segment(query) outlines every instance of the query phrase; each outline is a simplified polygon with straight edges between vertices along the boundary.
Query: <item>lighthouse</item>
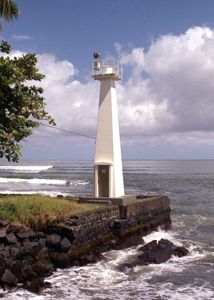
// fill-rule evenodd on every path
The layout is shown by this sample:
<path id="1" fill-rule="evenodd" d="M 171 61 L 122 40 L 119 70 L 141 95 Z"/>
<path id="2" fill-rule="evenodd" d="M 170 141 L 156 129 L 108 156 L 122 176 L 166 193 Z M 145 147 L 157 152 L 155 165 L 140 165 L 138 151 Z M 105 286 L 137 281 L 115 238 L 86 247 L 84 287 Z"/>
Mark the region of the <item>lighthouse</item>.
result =
<path id="1" fill-rule="evenodd" d="M 92 69 L 92 77 L 96 80 L 100 81 L 100 90 L 98 112 L 95 159 L 94 166 L 94 197 L 100 198 L 105 197 L 111 198 L 116 197 L 124 196 L 124 185 L 122 163 L 120 138 L 118 117 L 118 113 L 116 89 L 116 81 L 122 80 L 122 75 L 121 66 L 119 62 L 113 59 L 101 59 L 100 53 L 94 53 L 94 57 Z"/>

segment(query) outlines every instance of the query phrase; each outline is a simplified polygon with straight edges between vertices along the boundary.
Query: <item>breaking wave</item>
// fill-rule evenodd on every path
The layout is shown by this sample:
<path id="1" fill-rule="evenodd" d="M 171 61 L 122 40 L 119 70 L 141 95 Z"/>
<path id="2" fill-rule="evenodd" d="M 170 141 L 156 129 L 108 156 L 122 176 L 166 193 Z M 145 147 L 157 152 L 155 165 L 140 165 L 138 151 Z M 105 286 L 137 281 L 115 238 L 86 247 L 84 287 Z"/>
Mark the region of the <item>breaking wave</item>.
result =
<path id="1" fill-rule="evenodd" d="M 90 182 L 78 180 L 69 180 L 51 179 L 40 179 L 36 178 L 30 179 L 16 178 L 12 178 L 0 177 L 0 183 L 24 183 L 36 185 L 85 185 L 89 183 Z"/>
<path id="2" fill-rule="evenodd" d="M 39 173 L 39 172 L 47 170 L 52 168 L 53 167 L 52 165 L 44 166 L 8 166 L 4 165 L 6 166 L 0 166 L 0 170 L 8 171 L 16 173 Z"/>
<path id="3" fill-rule="evenodd" d="M 152 264 L 147 266 L 139 266 L 123 272 L 118 271 L 116 266 L 128 259 L 136 255 L 138 246 L 118 251 L 114 250 L 109 252 L 104 253 L 105 259 L 95 264 L 88 265 L 83 267 L 75 267 L 63 270 L 59 270 L 47 279 L 52 283 L 52 287 L 45 290 L 39 295 L 34 295 L 26 291 L 19 290 L 13 294 L 13 300 L 24 299 L 39 299 L 44 300 L 57 299 L 61 298 L 67 300 L 71 299 L 80 300 L 106 299 L 111 300 L 117 299 L 124 300 L 131 300 L 135 299 L 148 300 L 154 299 L 155 300 L 162 299 L 181 300 L 186 299 L 190 300 L 207 299 L 213 299 L 213 292 L 212 288 L 206 281 L 198 282 L 196 277 L 190 284 L 188 278 L 185 279 L 186 272 L 193 262 L 199 259 L 198 253 L 191 249 L 192 245 L 189 245 L 190 254 L 183 258 L 172 258 L 167 262 L 157 265 Z M 143 238 L 146 243 L 153 239 L 167 238 L 178 244 L 183 242 L 176 238 L 176 233 L 172 231 L 167 232 L 159 230 Z M 183 285 L 177 283 L 181 277 L 183 281 Z M 5 299 L 9 299 L 9 295 L 5 295 Z"/>

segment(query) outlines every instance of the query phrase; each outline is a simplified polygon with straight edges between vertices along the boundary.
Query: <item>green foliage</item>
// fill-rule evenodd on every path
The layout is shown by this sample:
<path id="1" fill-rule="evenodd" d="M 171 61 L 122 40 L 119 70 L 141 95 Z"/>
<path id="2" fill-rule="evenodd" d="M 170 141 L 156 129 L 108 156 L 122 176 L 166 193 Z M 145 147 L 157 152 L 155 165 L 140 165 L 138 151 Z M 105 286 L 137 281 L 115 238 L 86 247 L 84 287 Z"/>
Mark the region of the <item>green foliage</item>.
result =
<path id="1" fill-rule="evenodd" d="M 0 49 L 3 54 L 0 58 L 0 158 L 4 157 L 9 161 L 18 162 L 21 152 L 20 140 L 21 141 L 32 133 L 32 129 L 39 126 L 39 120 L 47 120 L 51 124 L 55 124 L 54 120 L 48 114 L 45 110 L 45 100 L 43 97 L 43 89 L 35 85 L 30 85 L 30 81 L 41 81 L 44 75 L 40 74 L 36 66 L 37 62 L 36 54 L 26 54 L 19 57 L 14 57 L 12 58 L 6 55 L 10 53 L 10 46 L 6 41 L 2 41 Z"/>
<path id="2" fill-rule="evenodd" d="M 79 204 L 76 199 L 71 197 L 61 198 L 52 198 L 48 196 L 34 195 L 0 195 L 0 219 L 7 219 L 13 222 L 17 222 L 34 228 L 38 227 L 38 224 L 43 225 L 49 221 L 57 220 L 60 221 L 64 221 L 71 215 L 87 211 L 96 209 L 102 207 L 102 205 L 86 204 Z"/>
<path id="3" fill-rule="evenodd" d="M 12 21 L 19 16 L 19 9 L 17 5 L 14 1 L 10 0 L 0 0 L 0 17 L 1 19 L 5 19 L 7 21 Z M 2 26 L 0 23 L 0 28 L 1 30 Z"/>

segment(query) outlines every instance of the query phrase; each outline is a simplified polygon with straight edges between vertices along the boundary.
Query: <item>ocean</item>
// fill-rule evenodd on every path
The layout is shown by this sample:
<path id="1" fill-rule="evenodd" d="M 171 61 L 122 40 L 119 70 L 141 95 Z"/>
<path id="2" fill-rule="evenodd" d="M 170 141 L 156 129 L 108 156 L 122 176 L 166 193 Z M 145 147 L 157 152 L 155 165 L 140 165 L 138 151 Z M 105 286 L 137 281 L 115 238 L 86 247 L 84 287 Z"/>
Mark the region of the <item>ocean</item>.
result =
<path id="1" fill-rule="evenodd" d="M 0 295 L 5 299 L 39 299 L 106 300 L 135 300 L 139 299 L 148 300 L 154 299 L 191 300 L 214 299 L 214 160 L 189 160 L 183 161 L 123 161 L 126 194 L 158 194 L 170 196 L 171 202 L 172 228 L 167 232 L 160 229 L 143 238 L 146 243 L 154 239 L 166 238 L 178 245 L 183 245 L 189 249 L 189 254 L 182 258 L 172 258 L 168 262 L 157 265 L 141 266 L 126 270 L 122 272 L 118 271 L 117 266 L 125 260 L 131 259 L 136 254 L 137 246 L 119 251 L 112 251 L 104 253 L 105 259 L 95 264 L 88 265 L 84 267 L 75 267 L 64 270 L 58 270 L 47 280 L 52 283 L 52 287 L 45 290 L 38 296 L 24 290 L 16 289 L 8 293 L 0 290 Z M 10 193 L 29 194 L 36 193 L 52 195 L 88 195 L 92 192 L 93 161 L 23 161 L 18 165 L 0 164 L 0 193 L 12 194 Z"/>

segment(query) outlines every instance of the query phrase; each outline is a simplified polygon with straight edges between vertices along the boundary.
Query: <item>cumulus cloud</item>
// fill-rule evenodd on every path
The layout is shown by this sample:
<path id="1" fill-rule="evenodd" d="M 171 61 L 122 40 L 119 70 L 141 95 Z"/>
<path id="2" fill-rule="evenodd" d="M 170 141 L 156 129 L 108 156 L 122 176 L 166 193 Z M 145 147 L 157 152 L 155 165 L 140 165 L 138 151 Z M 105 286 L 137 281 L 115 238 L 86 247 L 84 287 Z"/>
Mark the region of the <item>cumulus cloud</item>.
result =
<path id="1" fill-rule="evenodd" d="M 147 52 L 142 48 L 135 48 L 128 52 L 123 51 L 121 47 L 117 46 L 124 69 L 129 75 L 128 81 L 118 83 L 118 96 L 121 130 L 124 135 L 132 134 L 136 135 L 149 134 L 153 135 L 162 133 L 175 132 L 210 131 L 214 130 L 214 106 L 213 102 L 214 88 L 214 30 L 207 27 L 195 27 L 187 30 L 183 35 L 169 35 L 161 36 L 151 44 Z M 41 54 L 39 58 L 39 69 L 47 76 L 42 84 L 44 88 L 49 111 L 54 115 L 58 124 L 65 128 L 95 134 L 97 108 L 98 102 L 99 84 L 91 80 L 83 84 L 75 79 L 77 71 L 72 63 L 68 61 L 59 61 L 51 54 Z"/>
<path id="2" fill-rule="evenodd" d="M 98 103 L 98 97 L 99 87 L 95 82 L 91 80 L 85 83 L 76 80 L 75 75 L 79 72 L 72 63 L 66 60 L 63 61 L 57 60 L 55 56 L 50 54 L 43 54 L 38 56 L 39 61 L 38 65 L 40 70 L 47 77 L 40 83 L 44 89 L 44 93 L 47 103 L 47 109 L 54 117 L 58 127 L 87 134 L 91 134 L 94 133 L 96 121 L 96 111 Z"/>
<path id="3" fill-rule="evenodd" d="M 146 52 L 141 48 L 134 49 L 129 53 L 121 53 L 122 61 L 125 66 L 131 66 L 132 76 L 125 85 L 128 89 L 130 97 L 134 100 L 131 116 L 133 117 L 131 122 L 140 125 L 143 133 L 149 129 L 153 132 L 164 132 L 203 131 L 214 130 L 214 106 L 213 102 L 214 88 L 214 54 L 213 50 L 214 44 L 214 31 L 206 27 L 195 27 L 178 36 L 172 35 L 167 35 L 159 37 Z"/>
<path id="4" fill-rule="evenodd" d="M 142 135 L 148 143 L 148 137 L 156 144 L 164 140 L 169 144 L 193 145 L 198 141 L 203 141 L 207 144 L 213 144 L 212 140 L 214 129 L 214 50 L 214 30 L 207 27 L 194 27 L 179 35 L 164 35 L 153 41 L 147 51 L 143 48 L 134 48 L 130 51 L 125 51 L 122 46 L 117 44 L 116 48 L 125 72 L 128 79 L 118 83 L 117 88 L 121 132 L 123 136 L 132 136 L 135 143 Z M 75 79 L 78 71 L 72 62 L 65 60 L 59 60 L 52 54 L 38 54 L 38 68 L 47 76 L 41 83 L 47 103 L 47 109 L 54 117 L 59 127 L 69 130 L 91 135 L 95 135 L 99 92 L 99 83 L 91 79 L 83 83 Z M 129 141 L 125 138 L 124 143 L 128 145 Z"/>

